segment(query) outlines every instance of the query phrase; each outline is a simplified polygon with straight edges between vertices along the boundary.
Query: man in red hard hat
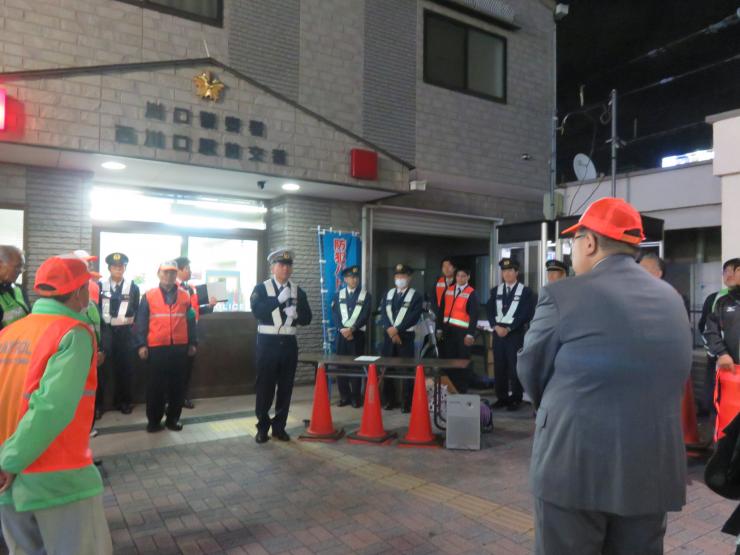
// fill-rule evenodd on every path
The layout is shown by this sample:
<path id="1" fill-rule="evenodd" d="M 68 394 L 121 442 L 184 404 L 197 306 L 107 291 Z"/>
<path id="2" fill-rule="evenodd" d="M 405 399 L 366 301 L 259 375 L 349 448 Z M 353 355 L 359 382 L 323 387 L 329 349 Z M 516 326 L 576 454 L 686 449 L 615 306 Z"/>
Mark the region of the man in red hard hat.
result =
<path id="1" fill-rule="evenodd" d="M 97 378 L 95 334 L 85 314 L 88 307 L 90 274 L 85 263 L 73 254 L 49 258 L 37 270 L 34 289 L 39 296 L 30 315 L 0 331 L 0 516 L 4 535 L 11 553 L 55 553 L 61 555 L 104 555 L 112 553 L 111 539 L 103 508 L 101 476 L 93 463 L 89 442 L 89 434 L 94 414 Z"/>
<path id="2" fill-rule="evenodd" d="M 572 235 L 572 262 L 576 277 L 549 284 L 541 290 L 536 312 L 518 359 L 518 374 L 537 411 L 530 480 L 535 498 L 536 553 L 594 555 L 605 553 L 662 555 L 667 511 L 678 511 L 685 503 L 686 464 L 680 418 L 680 401 L 693 358 L 690 326 L 681 297 L 668 283 L 655 279 L 634 261 L 644 237 L 641 215 L 623 199 L 603 198 L 591 204 L 576 224 L 562 233 Z"/>

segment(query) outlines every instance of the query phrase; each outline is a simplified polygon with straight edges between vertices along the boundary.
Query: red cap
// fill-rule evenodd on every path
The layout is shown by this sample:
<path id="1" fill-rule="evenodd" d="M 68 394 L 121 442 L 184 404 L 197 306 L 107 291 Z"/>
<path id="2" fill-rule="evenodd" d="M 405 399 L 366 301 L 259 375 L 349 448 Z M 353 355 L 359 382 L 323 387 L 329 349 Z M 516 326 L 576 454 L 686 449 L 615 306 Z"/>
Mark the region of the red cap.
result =
<path id="1" fill-rule="evenodd" d="M 86 264 L 75 255 L 61 255 L 52 257 L 43 262 L 37 271 L 35 279 L 34 290 L 41 296 L 47 297 L 64 295 L 72 292 L 80 288 L 87 283 L 92 276 L 88 270 Z"/>
<path id="2" fill-rule="evenodd" d="M 642 219 L 638 211 L 631 205 L 620 198 L 606 197 L 595 201 L 589 206 L 579 219 L 578 223 L 563 231 L 561 235 L 573 233 L 582 228 L 586 228 L 601 235 L 618 241 L 636 245 L 645 240 L 642 223 Z"/>

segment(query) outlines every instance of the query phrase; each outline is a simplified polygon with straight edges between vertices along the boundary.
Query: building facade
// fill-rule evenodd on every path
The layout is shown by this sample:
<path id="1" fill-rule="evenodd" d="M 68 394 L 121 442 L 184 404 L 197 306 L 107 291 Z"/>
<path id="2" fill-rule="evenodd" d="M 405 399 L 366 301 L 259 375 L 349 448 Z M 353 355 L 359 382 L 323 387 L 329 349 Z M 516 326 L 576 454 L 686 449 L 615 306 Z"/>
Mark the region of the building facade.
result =
<path id="1" fill-rule="evenodd" d="M 187 254 L 193 259 L 238 247 L 250 253 L 250 270 L 223 260 L 200 273 L 237 281 L 232 310 L 245 312 L 244 289 L 265 276 L 264 253 L 284 244 L 296 249 L 295 281 L 306 289 L 317 318 L 299 337 L 303 350 L 316 351 L 322 346 L 317 226 L 361 233 L 369 246 L 375 233 L 398 235 L 407 252 L 418 256 L 416 238 L 431 234 L 487 241 L 486 225 L 541 218 L 542 196 L 547 188 L 550 115 L 552 111 L 552 3 L 545 0 L 229 0 L 165 2 L 154 0 L 2 0 L 0 76 L 5 122 L 0 127 L 0 208 L 5 215 L 21 212 L 23 245 L 28 257 L 27 285 L 44 257 L 82 247 L 106 256 L 105 249 L 127 247 L 142 261 Z M 373 267 L 372 250 L 367 251 L 367 281 L 380 290 L 388 268 Z M 352 154 L 377 160 L 369 176 L 354 168 Z M 431 274 L 438 254 L 429 244 L 418 264 Z M 0 237 L 14 237 L 8 223 L 0 229 Z M 111 161 L 126 167 L 114 171 L 100 165 Z M 402 234 L 391 221 L 411 225 Z M 480 254 L 490 255 L 493 247 L 487 243 Z M 470 221 L 485 226 L 473 232 Z M 285 183 L 300 189 L 287 193 Z"/>

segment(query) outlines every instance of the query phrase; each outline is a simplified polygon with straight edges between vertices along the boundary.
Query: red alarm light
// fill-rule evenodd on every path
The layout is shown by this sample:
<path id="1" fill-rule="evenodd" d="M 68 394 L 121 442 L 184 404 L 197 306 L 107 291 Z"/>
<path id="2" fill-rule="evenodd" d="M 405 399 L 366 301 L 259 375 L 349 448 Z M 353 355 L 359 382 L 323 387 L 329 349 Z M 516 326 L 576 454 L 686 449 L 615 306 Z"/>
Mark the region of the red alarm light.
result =
<path id="1" fill-rule="evenodd" d="M 5 130 L 6 110 L 6 92 L 4 89 L 0 89 L 0 131 Z"/>

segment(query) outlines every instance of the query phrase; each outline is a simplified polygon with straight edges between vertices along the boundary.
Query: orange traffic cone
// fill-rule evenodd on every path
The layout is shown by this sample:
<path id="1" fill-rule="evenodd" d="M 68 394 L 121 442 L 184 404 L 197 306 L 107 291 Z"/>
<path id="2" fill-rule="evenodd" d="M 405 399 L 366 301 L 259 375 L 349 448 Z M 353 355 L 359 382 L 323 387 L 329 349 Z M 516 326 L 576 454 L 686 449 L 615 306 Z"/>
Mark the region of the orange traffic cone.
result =
<path id="1" fill-rule="evenodd" d="M 375 363 L 369 366 L 361 425 L 359 431 L 348 434 L 348 440 L 352 443 L 365 443 L 384 444 L 396 437 L 395 433 L 384 430 L 383 426 L 378 385 L 377 370 Z"/>
<path id="2" fill-rule="evenodd" d="M 400 446 L 411 447 L 439 447 L 440 443 L 438 439 L 432 432 L 431 421 L 429 413 L 429 408 L 424 370 L 423 365 L 417 365 L 413 394 L 411 414 L 408 431 L 405 437 L 400 442 Z"/>
<path id="3" fill-rule="evenodd" d="M 344 429 L 336 430 L 333 425 L 328 394 L 327 378 L 324 366 L 320 365 L 317 370 L 314 395 L 312 414 L 309 426 L 305 432 L 298 437 L 302 440 L 327 441 L 336 441 L 344 435 Z"/>
<path id="4" fill-rule="evenodd" d="M 700 450 L 708 446 L 701 442 L 698 430 L 696 411 L 691 377 L 686 382 L 681 404 L 681 415 L 684 443 L 688 449 Z"/>

